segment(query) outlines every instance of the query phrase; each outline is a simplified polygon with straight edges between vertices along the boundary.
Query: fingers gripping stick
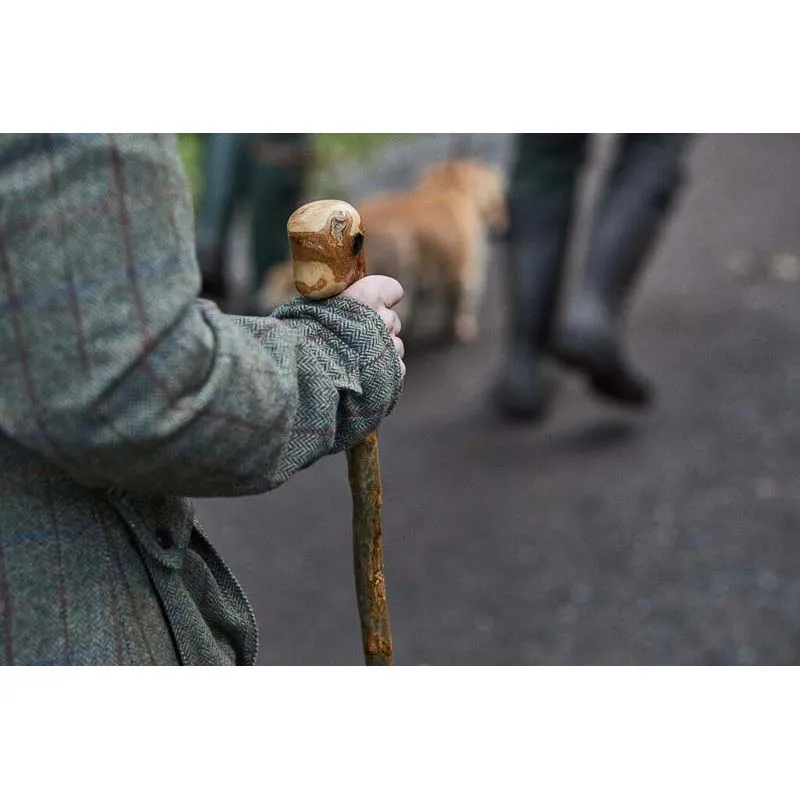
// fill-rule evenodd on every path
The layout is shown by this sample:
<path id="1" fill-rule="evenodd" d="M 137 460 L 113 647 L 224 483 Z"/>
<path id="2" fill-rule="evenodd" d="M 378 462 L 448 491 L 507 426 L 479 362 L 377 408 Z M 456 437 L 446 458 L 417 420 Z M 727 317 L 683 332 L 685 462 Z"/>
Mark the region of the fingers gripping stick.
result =
<path id="1" fill-rule="evenodd" d="M 348 470 L 353 504 L 353 538 L 356 591 L 366 665 L 393 665 L 393 653 L 385 585 L 382 547 L 381 516 L 382 494 L 381 489 L 377 432 L 372 432 L 359 444 L 347 451 Z M 335 200 L 321 200 L 304 205 L 292 214 L 287 225 L 291 257 L 296 289 L 307 299 L 320 300 L 336 296 L 367 273 L 363 249 L 365 232 L 358 211 L 346 202 Z"/>

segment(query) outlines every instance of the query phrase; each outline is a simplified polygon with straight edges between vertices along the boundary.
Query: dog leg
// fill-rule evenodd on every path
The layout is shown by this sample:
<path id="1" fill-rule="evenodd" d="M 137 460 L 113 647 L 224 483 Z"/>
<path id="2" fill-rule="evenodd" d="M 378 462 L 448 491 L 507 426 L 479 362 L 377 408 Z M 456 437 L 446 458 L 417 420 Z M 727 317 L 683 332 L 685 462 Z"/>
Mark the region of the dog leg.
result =
<path id="1" fill-rule="evenodd" d="M 454 339 L 460 343 L 469 343 L 477 338 L 479 331 L 479 308 L 484 295 L 487 276 L 488 246 L 482 234 L 479 238 L 475 236 L 469 249 L 462 269 L 459 273 L 454 317 L 452 321 Z"/>

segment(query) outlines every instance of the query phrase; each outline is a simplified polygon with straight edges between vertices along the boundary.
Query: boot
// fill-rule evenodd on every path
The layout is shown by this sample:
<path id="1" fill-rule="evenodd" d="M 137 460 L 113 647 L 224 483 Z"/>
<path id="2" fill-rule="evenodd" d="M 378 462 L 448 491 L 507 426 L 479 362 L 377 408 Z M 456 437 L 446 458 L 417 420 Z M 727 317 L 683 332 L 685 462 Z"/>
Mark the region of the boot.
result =
<path id="1" fill-rule="evenodd" d="M 200 297 L 219 303 L 224 302 L 228 294 L 228 288 L 226 278 L 226 267 L 223 246 L 213 243 L 207 244 L 197 240 L 197 260 L 201 275 L 201 286 Z"/>
<path id="2" fill-rule="evenodd" d="M 510 418 L 533 420 L 543 417 L 549 407 L 554 388 L 543 363 L 557 308 L 575 198 L 577 178 L 585 152 L 586 135 L 556 135 L 524 134 L 519 137 L 519 154 L 512 177 L 509 204 L 509 219 L 507 271 L 508 336 L 507 357 L 495 390 L 495 402 L 501 413 Z"/>
<path id="3" fill-rule="evenodd" d="M 644 407 L 652 402 L 653 391 L 648 381 L 629 364 L 622 347 L 623 312 L 638 277 L 672 208 L 682 182 L 682 160 L 689 136 L 667 134 L 648 134 L 627 136 L 597 213 L 589 243 L 585 274 L 579 290 L 568 308 L 564 322 L 553 346 L 554 353 L 564 364 L 583 371 L 595 393 L 614 402 L 631 407 Z"/>

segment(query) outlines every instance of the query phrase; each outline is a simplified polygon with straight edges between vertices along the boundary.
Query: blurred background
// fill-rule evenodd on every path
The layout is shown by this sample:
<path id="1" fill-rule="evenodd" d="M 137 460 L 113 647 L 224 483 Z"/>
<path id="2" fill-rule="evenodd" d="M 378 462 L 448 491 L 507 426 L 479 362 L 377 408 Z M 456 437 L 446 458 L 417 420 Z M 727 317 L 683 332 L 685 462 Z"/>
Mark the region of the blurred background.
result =
<path id="1" fill-rule="evenodd" d="M 179 135 L 198 210 L 198 250 L 207 294 L 232 313 L 267 313 L 262 288 L 284 256 L 287 214 L 304 201 L 333 196 L 359 206 L 380 192 L 410 192 L 431 165 L 466 160 L 490 166 L 507 181 L 511 228 L 487 231 L 486 281 L 478 305 L 478 336 L 468 341 L 441 335 L 447 311 L 434 293 L 418 304 L 420 324 L 409 329 L 406 393 L 381 430 L 386 580 L 397 664 L 800 664 L 800 483 L 795 472 L 800 436 L 795 405 L 800 389 L 800 135 L 698 135 L 682 143 L 632 142 L 611 133 L 542 143 L 511 134 L 387 134 Z M 272 493 L 256 497 L 197 500 L 198 514 L 252 600 L 260 623 L 260 664 L 358 664 L 363 663 L 353 581 L 349 492 L 344 455 L 325 458 Z M 552 316 L 572 298 L 608 299 L 609 329 L 626 354 L 602 379 L 551 353 Z M 572 339 L 595 318 L 589 300 L 577 309 Z M 554 231 L 566 231 L 569 217 L 567 250 Z M 532 408 L 547 396 L 547 412 Z"/>

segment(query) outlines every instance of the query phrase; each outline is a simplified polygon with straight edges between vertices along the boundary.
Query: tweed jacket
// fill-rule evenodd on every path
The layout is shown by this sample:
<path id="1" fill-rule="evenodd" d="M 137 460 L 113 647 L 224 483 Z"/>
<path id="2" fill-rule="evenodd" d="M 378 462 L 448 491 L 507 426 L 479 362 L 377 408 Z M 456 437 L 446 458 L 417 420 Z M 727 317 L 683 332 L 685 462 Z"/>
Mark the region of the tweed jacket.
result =
<path id="1" fill-rule="evenodd" d="M 244 495 L 269 491 L 322 456 L 345 449 L 376 427 L 395 405 L 402 387 L 401 367 L 385 325 L 369 307 L 342 297 L 315 304 L 296 299 L 265 318 L 235 317 L 198 298 L 200 279 L 195 257 L 192 207 L 174 137 L 157 135 L 0 135 L 0 664 L 176 664 L 199 665 L 254 664 L 259 638 L 253 612 L 237 581 L 204 534 L 187 497 Z"/>

